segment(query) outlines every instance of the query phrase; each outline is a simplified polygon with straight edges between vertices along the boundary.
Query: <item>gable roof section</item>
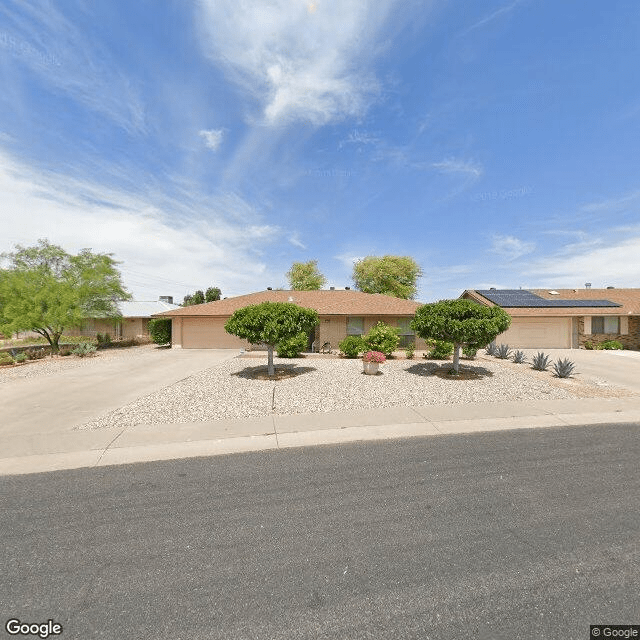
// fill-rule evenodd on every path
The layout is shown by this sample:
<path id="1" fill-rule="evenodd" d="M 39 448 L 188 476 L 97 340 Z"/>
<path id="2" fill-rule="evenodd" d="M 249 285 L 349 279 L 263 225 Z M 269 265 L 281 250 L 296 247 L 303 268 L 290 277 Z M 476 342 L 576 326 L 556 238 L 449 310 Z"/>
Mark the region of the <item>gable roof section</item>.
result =
<path id="1" fill-rule="evenodd" d="M 511 316 L 550 316 L 617 315 L 640 315 L 640 289 L 541 289 L 521 290 L 466 290 L 461 296 L 489 306 L 499 305 L 507 310 Z M 556 290 L 557 294 L 549 293 Z"/>
<path id="2" fill-rule="evenodd" d="M 342 315 L 359 316 L 376 315 L 413 316 L 415 312 L 422 304 L 415 301 L 396 298 L 379 294 L 370 294 L 349 290 L 319 290 L 315 291 L 268 290 L 202 304 L 179 308 L 172 311 L 155 314 L 168 317 L 192 316 L 221 317 L 230 317 L 237 309 L 264 302 L 292 302 L 300 306 L 316 310 L 319 315 Z"/>

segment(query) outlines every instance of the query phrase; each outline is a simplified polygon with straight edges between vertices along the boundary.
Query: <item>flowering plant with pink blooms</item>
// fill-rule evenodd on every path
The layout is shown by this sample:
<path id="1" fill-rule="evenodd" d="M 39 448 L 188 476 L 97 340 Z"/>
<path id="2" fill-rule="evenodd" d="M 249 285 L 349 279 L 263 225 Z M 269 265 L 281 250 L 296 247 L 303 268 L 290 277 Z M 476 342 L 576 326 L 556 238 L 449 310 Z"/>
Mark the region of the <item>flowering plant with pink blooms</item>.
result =
<path id="1" fill-rule="evenodd" d="M 363 355 L 362 360 L 366 362 L 384 363 L 386 361 L 386 357 L 383 353 L 376 351 L 368 351 Z"/>

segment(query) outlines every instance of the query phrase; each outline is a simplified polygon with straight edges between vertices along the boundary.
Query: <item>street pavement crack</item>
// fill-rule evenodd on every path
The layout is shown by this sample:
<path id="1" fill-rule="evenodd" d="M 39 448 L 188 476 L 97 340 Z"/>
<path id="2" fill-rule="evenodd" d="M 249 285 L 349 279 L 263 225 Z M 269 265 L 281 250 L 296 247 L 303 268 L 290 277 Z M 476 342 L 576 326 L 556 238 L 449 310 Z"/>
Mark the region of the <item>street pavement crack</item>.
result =
<path id="1" fill-rule="evenodd" d="M 127 429 L 127 427 L 124 427 L 107 445 L 102 452 L 99 457 L 94 466 L 98 466 L 100 462 L 106 453 L 111 447 L 123 434 Z"/>

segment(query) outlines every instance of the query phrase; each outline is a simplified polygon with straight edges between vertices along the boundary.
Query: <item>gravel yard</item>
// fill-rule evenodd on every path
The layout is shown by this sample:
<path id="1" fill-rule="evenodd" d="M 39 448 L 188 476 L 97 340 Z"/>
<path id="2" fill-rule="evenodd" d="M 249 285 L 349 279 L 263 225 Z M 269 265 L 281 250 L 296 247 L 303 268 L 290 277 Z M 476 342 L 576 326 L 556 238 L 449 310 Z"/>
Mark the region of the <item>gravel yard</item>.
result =
<path id="1" fill-rule="evenodd" d="M 72 355 L 66 356 L 47 356 L 41 359 L 27 362 L 18 366 L 0 367 L 0 384 L 15 379 L 54 375 L 60 372 L 78 368 L 100 366 L 104 363 L 121 358 L 136 358 L 141 353 L 157 349 L 157 345 L 151 344 L 131 347 L 106 349 L 98 351 L 97 355 L 81 358 Z"/>
<path id="2" fill-rule="evenodd" d="M 257 417 L 272 414 L 314 413 L 404 405 L 446 404 L 501 401 L 573 398 L 583 396 L 600 396 L 623 395 L 615 389 L 602 389 L 578 379 L 557 380 L 550 372 L 535 372 L 529 366 L 483 358 L 470 362 L 463 361 L 463 367 L 474 369 L 483 376 L 475 380 L 450 380 L 433 375 L 433 370 L 444 363 L 422 360 L 390 360 L 381 367 L 382 374 L 370 377 L 363 374 L 361 360 L 309 358 L 293 359 L 275 359 L 276 367 L 290 367 L 299 372 L 297 376 L 273 382 L 251 379 L 249 372 L 266 361 L 253 358 L 236 358 L 191 376 L 84 425 L 83 429 L 132 426 L 139 424 L 179 423 Z"/>

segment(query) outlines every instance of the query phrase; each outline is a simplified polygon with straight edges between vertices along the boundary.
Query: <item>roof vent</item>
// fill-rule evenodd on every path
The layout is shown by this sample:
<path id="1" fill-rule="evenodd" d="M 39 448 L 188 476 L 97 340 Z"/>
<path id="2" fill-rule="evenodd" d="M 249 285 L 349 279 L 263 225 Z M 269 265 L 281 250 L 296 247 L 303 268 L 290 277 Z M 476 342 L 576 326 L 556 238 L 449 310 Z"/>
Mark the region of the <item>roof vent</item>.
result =
<path id="1" fill-rule="evenodd" d="M 164 302 L 166 303 L 173 304 L 173 297 L 171 296 L 160 296 L 159 299 L 160 302 Z"/>
<path id="2" fill-rule="evenodd" d="M 334 286 L 330 286 L 330 287 L 329 289 L 333 291 L 334 289 L 335 291 L 335 287 Z"/>
<path id="3" fill-rule="evenodd" d="M 294 302 L 294 298 L 291 296 L 288 297 L 288 302 Z"/>
<path id="4" fill-rule="evenodd" d="M 496 290 L 496 287 L 490 287 L 490 290 Z"/>
<path id="5" fill-rule="evenodd" d="M 271 291 L 272 289 L 272 287 L 267 287 L 267 290 Z"/>
<path id="6" fill-rule="evenodd" d="M 591 289 L 591 283 L 585 283 L 585 288 L 587 289 Z"/>
<path id="7" fill-rule="evenodd" d="M 345 290 L 350 290 L 350 287 L 349 286 L 345 286 Z"/>
<path id="8" fill-rule="evenodd" d="M 549 290 L 548 293 L 552 295 L 559 295 L 559 292 L 554 290 Z"/>
<path id="9" fill-rule="evenodd" d="M 615 289 L 615 287 L 613 286 L 607 286 L 606 289 Z"/>

